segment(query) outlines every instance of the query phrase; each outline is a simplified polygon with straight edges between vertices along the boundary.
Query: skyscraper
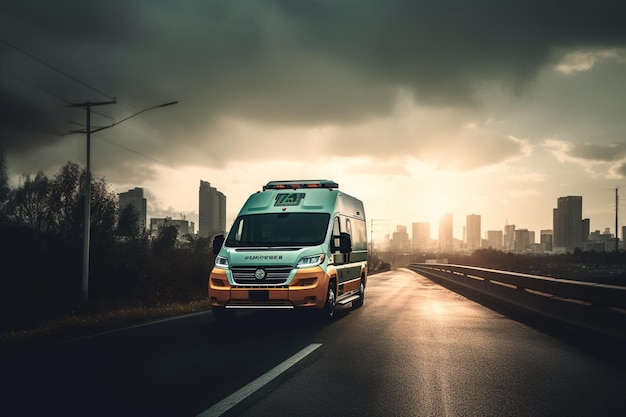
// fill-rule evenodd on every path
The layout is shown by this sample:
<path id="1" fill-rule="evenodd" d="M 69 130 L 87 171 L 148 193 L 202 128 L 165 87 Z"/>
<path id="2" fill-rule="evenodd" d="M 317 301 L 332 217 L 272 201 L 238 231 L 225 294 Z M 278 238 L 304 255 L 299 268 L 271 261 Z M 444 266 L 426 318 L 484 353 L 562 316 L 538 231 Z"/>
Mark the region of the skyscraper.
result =
<path id="1" fill-rule="evenodd" d="M 390 242 L 391 250 L 397 252 L 407 252 L 409 249 L 409 239 L 406 226 L 397 225 L 394 232 L 392 234 L 392 238 Z"/>
<path id="2" fill-rule="evenodd" d="M 582 220 L 582 196 L 569 196 L 565 197 L 559 197 L 557 201 L 557 208 L 553 209 L 553 247 L 567 250 L 572 250 L 578 247 L 582 248 L 582 243 L 587 240 L 588 232 L 588 219 Z"/>
<path id="3" fill-rule="evenodd" d="M 439 252 L 449 252 L 453 250 L 453 218 L 452 213 L 446 213 L 441 216 L 439 222 Z"/>
<path id="4" fill-rule="evenodd" d="M 138 215 L 138 224 L 139 232 L 142 232 L 146 230 L 147 220 L 147 201 L 144 197 L 144 192 L 143 188 L 137 188 L 118 194 L 119 199 L 120 213 L 129 205 L 132 205 L 135 209 Z"/>
<path id="5" fill-rule="evenodd" d="M 528 229 L 516 229 L 514 233 L 514 252 L 526 252 L 531 250 L 530 233 Z"/>
<path id="6" fill-rule="evenodd" d="M 467 232 L 466 237 L 467 249 L 471 251 L 479 249 L 481 245 L 481 216 L 476 214 L 466 215 L 466 222 Z"/>
<path id="7" fill-rule="evenodd" d="M 507 251 L 513 251 L 514 249 L 515 230 L 516 226 L 513 224 L 514 225 L 510 225 L 506 224 L 504 229 L 503 242 L 504 250 Z"/>
<path id="8" fill-rule="evenodd" d="M 487 246 L 495 250 L 501 250 L 503 246 L 503 234 L 502 230 L 489 230 L 491 231 L 487 231 Z"/>
<path id="9" fill-rule="evenodd" d="M 224 234 L 226 227 L 226 196 L 215 188 L 211 186 L 209 182 L 201 180 L 199 190 L 199 213 L 198 232 L 199 236 L 204 237 L 214 236 L 218 234 Z"/>
<path id="10" fill-rule="evenodd" d="M 540 241 L 541 247 L 543 251 L 552 251 L 553 245 L 553 234 L 552 230 L 541 230 L 540 233 Z"/>
<path id="11" fill-rule="evenodd" d="M 412 249 L 415 251 L 425 251 L 429 249 L 431 245 L 430 230 L 430 223 L 424 222 L 419 222 L 415 223 L 412 223 Z"/>

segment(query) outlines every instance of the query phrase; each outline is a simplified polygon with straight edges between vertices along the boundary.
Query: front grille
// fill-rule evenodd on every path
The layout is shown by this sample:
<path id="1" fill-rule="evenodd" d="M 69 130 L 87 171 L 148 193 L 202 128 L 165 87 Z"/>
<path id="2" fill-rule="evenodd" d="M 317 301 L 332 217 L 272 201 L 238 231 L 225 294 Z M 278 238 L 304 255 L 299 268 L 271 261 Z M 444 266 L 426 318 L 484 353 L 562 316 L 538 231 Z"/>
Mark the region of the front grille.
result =
<path id="1" fill-rule="evenodd" d="M 231 269 L 233 279 L 237 285 L 273 286 L 285 284 L 293 268 L 289 266 L 277 266 L 255 267 L 241 267 L 233 266 Z M 255 271 L 262 269 L 265 273 L 265 277 L 262 279 L 257 279 Z"/>

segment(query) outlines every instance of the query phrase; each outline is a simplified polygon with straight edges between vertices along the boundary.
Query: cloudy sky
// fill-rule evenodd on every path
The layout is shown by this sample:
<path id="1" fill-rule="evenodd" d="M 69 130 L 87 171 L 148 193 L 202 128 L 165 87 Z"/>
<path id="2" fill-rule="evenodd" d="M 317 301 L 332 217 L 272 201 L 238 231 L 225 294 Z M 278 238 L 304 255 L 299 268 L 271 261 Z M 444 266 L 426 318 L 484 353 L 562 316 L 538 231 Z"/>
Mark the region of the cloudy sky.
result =
<path id="1" fill-rule="evenodd" d="M 92 172 L 107 179 L 117 193 L 143 186 L 149 201 L 149 216 L 197 219 L 199 180 L 206 180 L 226 194 L 229 223 L 249 194 L 275 179 L 326 178 L 336 180 L 345 191 L 362 199 L 375 233 L 390 232 L 394 226 L 429 221 L 434 238 L 440 213 L 453 212 L 455 237 L 461 238 L 467 214 L 481 214 L 483 230 L 501 230 L 506 223 L 537 231 L 552 228 L 552 211 L 559 196 L 583 195 L 583 216 L 590 218 L 592 230 L 615 229 L 615 189 L 626 186 L 626 3 L 621 1 L 385 0 L 208 0 L 168 1 L 4 0 L 0 9 L 0 148 L 4 148 L 14 185 L 22 173 L 42 171 L 51 175 L 69 160 L 85 164 L 85 134 L 65 134 L 85 127 L 85 111 L 67 104 L 116 100 L 118 104 L 94 107 L 91 127 L 111 125 L 143 109 L 176 100 L 175 106 L 153 109 L 92 136 Z"/>

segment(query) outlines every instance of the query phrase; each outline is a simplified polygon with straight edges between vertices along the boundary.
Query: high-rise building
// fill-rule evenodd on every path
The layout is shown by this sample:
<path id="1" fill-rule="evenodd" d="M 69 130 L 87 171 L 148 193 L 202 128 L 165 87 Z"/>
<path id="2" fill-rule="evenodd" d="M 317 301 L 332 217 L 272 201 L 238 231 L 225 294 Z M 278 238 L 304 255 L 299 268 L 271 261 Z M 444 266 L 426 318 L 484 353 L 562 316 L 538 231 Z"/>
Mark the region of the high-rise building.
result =
<path id="1" fill-rule="evenodd" d="M 383 239 L 382 250 L 384 251 L 389 250 L 391 238 L 389 234 L 385 234 Z"/>
<path id="2" fill-rule="evenodd" d="M 466 239 L 467 249 L 471 251 L 479 249 L 481 245 L 481 216 L 476 214 L 466 215 Z"/>
<path id="3" fill-rule="evenodd" d="M 453 250 L 453 218 L 452 213 L 445 213 L 440 217 L 439 222 L 439 252 L 449 252 Z"/>
<path id="4" fill-rule="evenodd" d="M 589 232 L 589 219 L 582 220 L 582 196 L 568 196 L 566 197 L 559 197 L 557 201 L 557 208 L 553 209 L 553 247 L 567 250 L 572 250 L 578 247 L 582 249 L 582 243 L 588 238 Z"/>
<path id="5" fill-rule="evenodd" d="M 505 251 L 513 251 L 515 248 L 514 244 L 515 234 L 515 230 L 516 226 L 513 224 L 514 225 L 510 225 L 506 224 L 504 229 L 503 242 L 503 246 Z"/>
<path id="6" fill-rule="evenodd" d="M 429 249 L 431 245 L 430 228 L 430 223 L 426 222 L 413 222 L 412 225 L 412 249 L 415 251 L 425 251 Z"/>
<path id="7" fill-rule="evenodd" d="M 394 232 L 392 233 L 392 237 L 390 243 L 390 250 L 397 252 L 402 252 L 400 253 L 408 252 L 410 244 L 406 226 L 397 225 Z"/>
<path id="8" fill-rule="evenodd" d="M 201 180 L 199 190 L 199 209 L 198 234 L 202 237 L 208 237 L 220 234 L 224 234 L 226 229 L 226 196 L 215 188 L 211 186 L 209 182 Z"/>
<path id="9" fill-rule="evenodd" d="M 500 230 L 491 230 L 487 232 L 486 239 L 487 243 L 487 247 L 491 248 L 495 250 L 501 250 L 503 246 L 503 232 Z"/>
<path id="10" fill-rule="evenodd" d="M 138 215 L 138 228 L 140 233 L 146 230 L 147 218 L 147 200 L 144 196 L 144 192 L 143 188 L 137 188 L 118 194 L 119 199 L 120 213 L 129 205 L 135 208 Z"/>
<path id="11" fill-rule="evenodd" d="M 514 252 L 526 252 L 531 250 L 530 234 L 528 229 L 516 229 L 514 233 Z"/>
<path id="12" fill-rule="evenodd" d="M 540 242 L 542 250 L 545 251 L 551 252 L 553 247 L 553 234 L 552 230 L 540 230 Z"/>

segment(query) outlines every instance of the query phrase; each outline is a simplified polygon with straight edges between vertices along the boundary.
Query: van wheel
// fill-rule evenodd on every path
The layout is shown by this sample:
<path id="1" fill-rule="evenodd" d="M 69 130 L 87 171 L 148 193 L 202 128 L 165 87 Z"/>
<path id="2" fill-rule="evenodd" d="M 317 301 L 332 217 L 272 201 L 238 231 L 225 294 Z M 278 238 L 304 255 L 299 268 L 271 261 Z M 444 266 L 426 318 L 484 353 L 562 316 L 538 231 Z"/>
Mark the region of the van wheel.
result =
<path id="1" fill-rule="evenodd" d="M 236 313 L 232 310 L 227 310 L 226 308 L 222 307 L 213 307 L 212 309 L 212 313 L 216 322 L 225 322 L 229 321 L 233 319 Z"/>
<path id="2" fill-rule="evenodd" d="M 353 301 L 352 304 L 352 308 L 355 309 L 360 307 L 363 306 L 364 302 L 365 290 L 365 285 L 363 277 L 361 277 L 359 289 L 359 297 L 358 299 Z"/>
<path id="3" fill-rule="evenodd" d="M 336 303 L 335 285 L 334 281 L 331 281 L 327 290 L 325 303 L 320 316 L 323 322 L 328 322 L 333 321 Z"/>

